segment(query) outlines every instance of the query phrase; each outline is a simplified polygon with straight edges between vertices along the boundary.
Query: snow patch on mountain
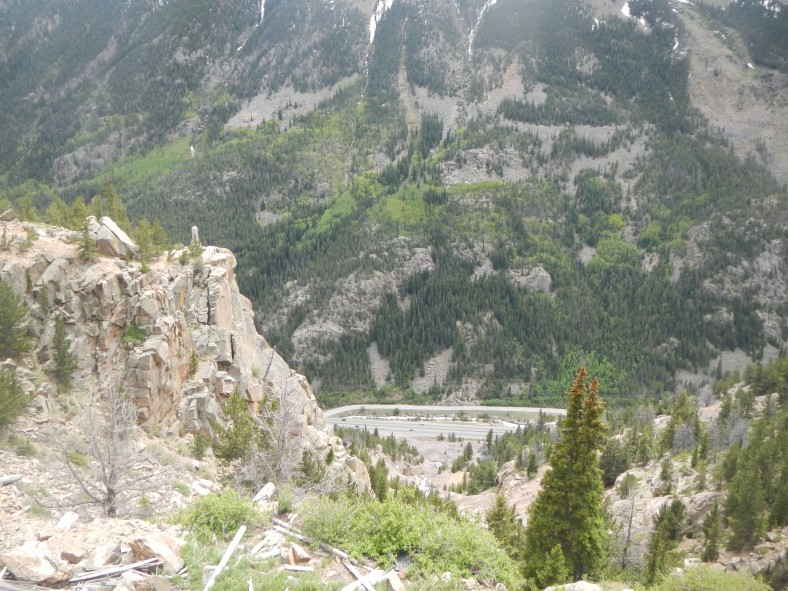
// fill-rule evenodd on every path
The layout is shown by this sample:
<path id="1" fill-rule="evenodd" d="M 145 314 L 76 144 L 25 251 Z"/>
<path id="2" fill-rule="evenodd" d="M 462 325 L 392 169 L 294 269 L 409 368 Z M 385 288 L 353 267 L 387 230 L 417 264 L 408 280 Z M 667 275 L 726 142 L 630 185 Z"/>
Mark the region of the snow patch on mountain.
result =
<path id="1" fill-rule="evenodd" d="M 473 56 L 473 43 L 478 29 L 487 10 L 496 4 L 498 0 L 487 0 L 485 4 L 480 11 L 479 16 L 476 23 L 469 36 L 469 43 L 468 50 L 469 60 L 471 60 Z"/>
<path id="2" fill-rule="evenodd" d="M 390 9 L 393 4 L 394 0 L 378 0 L 374 11 L 370 19 L 370 23 L 369 27 L 370 33 L 370 46 L 374 41 L 375 35 L 378 23 L 380 22 L 384 14 Z"/>

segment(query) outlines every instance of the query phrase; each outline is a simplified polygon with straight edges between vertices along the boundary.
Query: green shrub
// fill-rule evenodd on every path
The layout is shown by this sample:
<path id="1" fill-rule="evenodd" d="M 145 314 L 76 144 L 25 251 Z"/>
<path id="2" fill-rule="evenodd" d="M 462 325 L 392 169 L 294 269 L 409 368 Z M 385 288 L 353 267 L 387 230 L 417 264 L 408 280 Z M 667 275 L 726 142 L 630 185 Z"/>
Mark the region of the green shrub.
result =
<path id="1" fill-rule="evenodd" d="M 637 484 L 639 480 L 634 474 L 628 473 L 622 480 L 617 488 L 618 495 L 622 498 L 626 498 L 633 489 Z"/>
<path id="2" fill-rule="evenodd" d="M 652 591 L 770 591 L 770 586 L 746 574 L 726 572 L 710 567 L 701 566 L 687 569 L 681 574 L 673 574 L 654 587 Z"/>
<path id="3" fill-rule="evenodd" d="M 282 487 L 277 494 L 277 513 L 280 515 L 290 513 L 294 510 L 295 502 L 295 498 L 292 490 L 288 487 Z"/>
<path id="4" fill-rule="evenodd" d="M 133 324 L 131 324 L 126 327 L 122 339 L 124 343 L 131 344 L 138 344 L 144 342 L 147 337 L 145 331 L 138 326 Z"/>
<path id="5" fill-rule="evenodd" d="M 12 435 L 10 435 L 8 441 L 9 445 L 17 456 L 24 457 L 32 457 L 37 455 L 37 450 L 33 444 L 29 440 Z"/>
<path id="6" fill-rule="evenodd" d="M 344 497 L 334 500 L 327 498 L 316 499 L 301 505 L 305 533 L 313 538 L 342 548 L 357 558 L 365 556 L 381 563 L 391 562 L 401 550 L 411 555 L 414 574 L 426 577 L 448 571 L 459 577 L 474 577 L 481 580 L 496 580 L 503 583 L 509 588 L 515 588 L 519 579 L 516 566 L 489 531 L 451 510 L 441 508 L 413 488 L 403 486 L 382 502 L 359 497 Z"/>
<path id="7" fill-rule="evenodd" d="M 178 481 L 172 481 L 170 484 L 173 489 L 183 495 L 190 495 L 190 490 L 188 486 L 182 482 Z"/>
<path id="8" fill-rule="evenodd" d="M 177 521 L 191 528 L 199 540 L 209 540 L 214 534 L 224 539 L 234 534 L 242 524 L 247 524 L 259 522 L 261 517 L 253 501 L 232 489 L 226 489 L 220 494 L 213 493 L 198 499 L 192 503 L 178 515 Z"/>
<path id="9" fill-rule="evenodd" d="M 89 460 L 88 456 L 77 451 L 70 451 L 66 453 L 66 457 L 69 463 L 77 467 L 81 468 L 85 468 L 89 465 Z"/>

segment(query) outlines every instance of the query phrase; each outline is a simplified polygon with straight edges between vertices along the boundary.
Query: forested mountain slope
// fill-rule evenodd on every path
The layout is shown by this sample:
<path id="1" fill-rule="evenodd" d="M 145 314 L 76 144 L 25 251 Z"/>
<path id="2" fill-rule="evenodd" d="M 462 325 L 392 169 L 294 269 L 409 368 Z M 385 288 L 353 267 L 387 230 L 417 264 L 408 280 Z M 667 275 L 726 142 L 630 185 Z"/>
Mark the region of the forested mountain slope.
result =
<path id="1" fill-rule="evenodd" d="M 237 252 L 240 288 L 256 303 L 258 327 L 286 358 L 304 371 L 329 404 L 354 389 L 362 399 L 403 394 L 543 403 L 561 395 L 581 360 L 602 380 L 604 398 L 615 404 L 672 390 L 681 381 L 697 384 L 748 362 L 784 352 L 788 337 L 787 138 L 787 10 L 778 2 L 696 5 L 678 1 L 478 0 L 213 0 L 126 1 L 0 0 L 0 129 L 0 193 L 25 217 L 44 216 L 54 200 L 89 199 L 111 180 L 135 217 L 157 217 L 173 238 L 185 242 L 194 223 L 205 240 Z"/>

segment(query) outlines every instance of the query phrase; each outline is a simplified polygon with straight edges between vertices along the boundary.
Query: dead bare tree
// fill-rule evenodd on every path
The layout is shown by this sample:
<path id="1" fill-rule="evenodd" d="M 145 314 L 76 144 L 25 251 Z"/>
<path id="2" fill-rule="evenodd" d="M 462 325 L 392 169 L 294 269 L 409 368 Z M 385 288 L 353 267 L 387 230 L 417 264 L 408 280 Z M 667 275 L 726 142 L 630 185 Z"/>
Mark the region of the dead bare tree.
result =
<path id="1" fill-rule="evenodd" d="M 347 487 L 347 482 L 343 481 L 335 471 L 327 470 L 323 459 L 312 456 L 304 439 L 304 421 L 303 408 L 290 398 L 288 381 L 283 379 L 279 395 L 275 398 L 270 397 L 263 401 L 252 418 L 251 436 L 244 442 L 247 448 L 228 463 L 228 478 L 238 488 L 258 489 L 269 481 L 278 486 L 286 485 L 300 493 L 313 492 L 332 492 L 342 490 Z"/>
<path id="2" fill-rule="evenodd" d="M 257 435 L 249 441 L 249 448 L 242 458 L 235 462 L 233 468 L 233 479 L 238 483 L 253 487 L 259 487 L 270 481 L 278 486 L 299 476 L 302 453 L 301 431 L 302 427 L 301 412 L 287 401 L 286 383 L 279 400 L 268 400 L 261 404 L 254 418 L 254 427 Z"/>
<path id="3" fill-rule="evenodd" d="M 72 478 L 86 498 L 82 501 L 75 501 L 72 505 L 85 504 L 100 506 L 107 517 L 115 517 L 120 509 L 130 501 L 142 495 L 151 488 L 145 485 L 156 474 L 152 470 L 141 473 L 140 467 L 141 458 L 134 448 L 133 430 L 136 423 L 137 410 L 131 399 L 112 385 L 106 384 L 90 391 L 87 397 L 85 409 L 79 422 L 85 438 L 85 450 L 89 460 L 85 467 L 77 466 L 64 445 L 60 446 L 67 467 Z"/>

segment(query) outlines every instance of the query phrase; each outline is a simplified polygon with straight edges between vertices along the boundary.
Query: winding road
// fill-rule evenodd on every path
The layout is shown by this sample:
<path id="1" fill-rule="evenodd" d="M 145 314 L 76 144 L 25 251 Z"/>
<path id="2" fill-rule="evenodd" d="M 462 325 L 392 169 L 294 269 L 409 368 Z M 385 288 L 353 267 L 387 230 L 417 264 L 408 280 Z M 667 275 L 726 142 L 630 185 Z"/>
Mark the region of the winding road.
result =
<path id="1" fill-rule="evenodd" d="M 373 430 L 377 429 L 380 436 L 385 437 L 392 434 L 399 439 L 419 438 L 424 439 L 433 439 L 441 435 L 447 437 L 452 433 L 464 440 L 484 440 L 491 428 L 496 435 L 515 430 L 519 422 L 535 418 L 541 410 L 544 415 L 565 415 L 565 409 L 526 407 L 450 406 L 359 404 L 335 408 L 324 411 L 326 422 L 333 426 Z M 376 414 L 395 412 L 417 414 L 421 416 L 368 416 L 372 411 Z M 498 420 L 483 419 L 476 417 L 469 417 L 470 414 L 498 415 Z M 429 414 L 436 415 L 434 419 L 430 418 Z M 500 415 L 515 415 L 513 418 Z"/>

